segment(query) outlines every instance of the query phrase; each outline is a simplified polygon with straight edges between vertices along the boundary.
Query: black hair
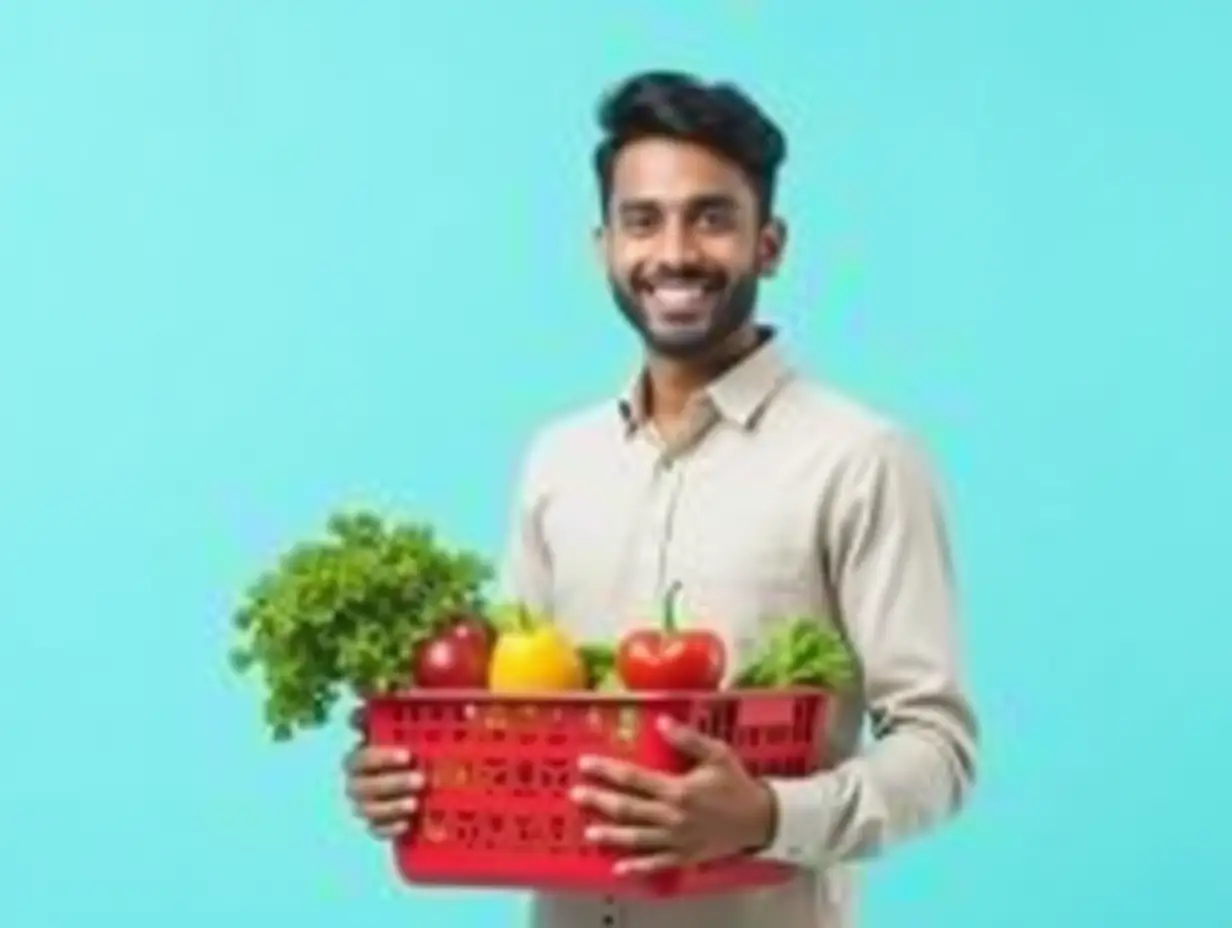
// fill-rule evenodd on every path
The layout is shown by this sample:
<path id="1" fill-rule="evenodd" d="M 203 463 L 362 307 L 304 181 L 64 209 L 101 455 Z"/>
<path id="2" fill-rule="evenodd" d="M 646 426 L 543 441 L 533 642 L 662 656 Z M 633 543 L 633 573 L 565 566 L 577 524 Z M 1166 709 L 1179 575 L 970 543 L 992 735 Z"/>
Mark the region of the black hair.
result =
<path id="1" fill-rule="evenodd" d="M 596 116 L 603 135 L 594 152 L 594 167 L 599 183 L 602 213 L 606 216 L 611 193 L 613 166 L 619 151 L 629 143 L 648 138 L 666 138 L 694 143 L 739 166 L 757 194 L 762 222 L 771 217 L 778 172 L 786 157 L 786 139 L 781 129 L 739 88 L 729 83 L 708 84 L 690 74 L 668 71 L 650 71 L 627 78 L 602 98 Z"/>

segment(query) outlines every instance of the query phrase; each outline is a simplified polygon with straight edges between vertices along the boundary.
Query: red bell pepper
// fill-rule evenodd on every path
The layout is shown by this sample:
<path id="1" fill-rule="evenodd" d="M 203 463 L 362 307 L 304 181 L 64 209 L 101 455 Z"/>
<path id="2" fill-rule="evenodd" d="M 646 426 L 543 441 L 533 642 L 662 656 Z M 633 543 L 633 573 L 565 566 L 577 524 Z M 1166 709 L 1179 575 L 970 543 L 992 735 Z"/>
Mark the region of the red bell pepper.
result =
<path id="1" fill-rule="evenodd" d="M 631 691 L 648 691 L 717 690 L 723 680 L 727 662 L 726 650 L 722 640 L 715 632 L 702 628 L 680 629 L 677 617 L 677 599 L 682 585 L 675 582 L 666 593 L 662 617 L 658 628 L 634 629 L 622 638 L 617 649 L 616 670 L 625 688 Z"/>

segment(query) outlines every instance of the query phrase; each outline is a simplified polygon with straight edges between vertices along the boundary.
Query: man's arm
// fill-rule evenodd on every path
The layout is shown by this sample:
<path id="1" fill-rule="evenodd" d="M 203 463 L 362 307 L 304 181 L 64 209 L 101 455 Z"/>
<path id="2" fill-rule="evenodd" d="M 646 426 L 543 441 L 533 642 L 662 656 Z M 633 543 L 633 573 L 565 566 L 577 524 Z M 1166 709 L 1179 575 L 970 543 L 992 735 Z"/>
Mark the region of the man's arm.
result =
<path id="1" fill-rule="evenodd" d="M 549 614 L 551 610 L 551 558 L 541 530 L 541 518 L 545 484 L 543 438 L 535 437 L 525 454 L 516 480 L 498 581 L 499 596 L 506 601 L 523 603 L 533 612 Z"/>
<path id="2" fill-rule="evenodd" d="M 831 770 L 801 780 L 767 780 L 776 805 L 776 833 L 771 845 L 759 854 L 764 858 L 817 867 L 874 855 L 894 843 L 929 829 L 958 811 L 974 782 L 978 726 L 961 680 L 959 630 L 946 532 L 930 476 L 919 454 L 900 436 L 885 434 L 850 457 L 824 521 L 828 576 L 838 597 L 842 623 L 857 654 L 875 740 L 868 749 Z"/>

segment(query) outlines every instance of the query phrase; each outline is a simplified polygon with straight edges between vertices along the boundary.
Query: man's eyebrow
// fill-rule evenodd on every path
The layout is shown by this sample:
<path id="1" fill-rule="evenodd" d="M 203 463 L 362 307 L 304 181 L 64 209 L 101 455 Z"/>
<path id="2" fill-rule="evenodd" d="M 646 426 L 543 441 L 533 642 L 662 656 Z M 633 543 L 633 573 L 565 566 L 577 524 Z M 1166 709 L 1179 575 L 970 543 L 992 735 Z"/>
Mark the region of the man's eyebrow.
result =
<path id="1" fill-rule="evenodd" d="M 622 200 L 618 203 L 618 208 L 620 212 L 638 212 L 653 211 L 662 208 L 662 202 L 648 197 L 640 197 L 638 198 L 630 198 Z"/>
<path id="2" fill-rule="evenodd" d="M 674 208 L 690 211 L 715 208 L 734 209 L 738 204 L 736 198 L 730 194 L 718 192 L 700 194 L 677 201 L 658 199 L 651 197 L 634 197 L 623 200 L 617 205 L 620 212 L 636 212 L 670 210 Z"/>
<path id="3" fill-rule="evenodd" d="M 687 202 L 687 206 L 692 209 L 703 209 L 714 208 L 735 209 L 738 205 L 736 198 L 732 195 L 724 193 L 709 193 L 692 198 Z"/>

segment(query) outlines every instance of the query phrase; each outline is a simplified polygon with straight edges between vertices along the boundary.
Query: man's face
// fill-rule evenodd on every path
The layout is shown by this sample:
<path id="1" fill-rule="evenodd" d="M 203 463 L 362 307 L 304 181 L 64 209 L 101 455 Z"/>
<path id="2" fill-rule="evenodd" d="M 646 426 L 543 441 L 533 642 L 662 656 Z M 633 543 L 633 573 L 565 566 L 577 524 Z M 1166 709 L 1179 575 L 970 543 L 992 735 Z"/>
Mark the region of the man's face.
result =
<path id="1" fill-rule="evenodd" d="M 650 350 L 665 357 L 696 360 L 708 357 L 751 322 L 760 277 L 773 271 L 779 256 L 783 230 L 775 223 L 760 223 L 756 193 L 738 167 L 696 145 L 670 140 L 648 139 L 625 146 L 615 161 L 607 219 L 599 239 L 614 297 L 623 315 L 637 330 Z"/>

